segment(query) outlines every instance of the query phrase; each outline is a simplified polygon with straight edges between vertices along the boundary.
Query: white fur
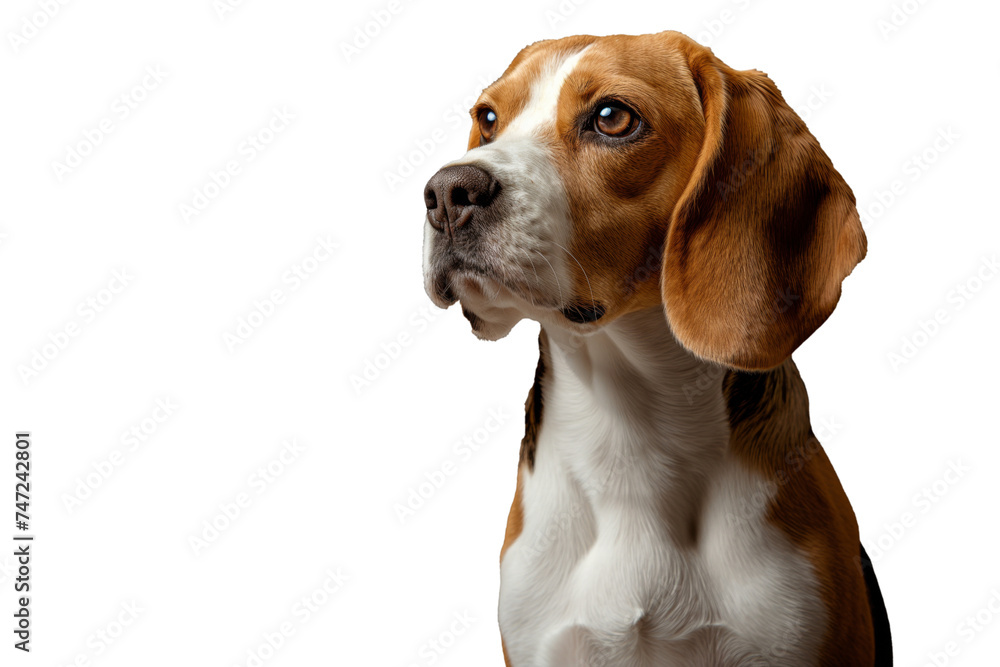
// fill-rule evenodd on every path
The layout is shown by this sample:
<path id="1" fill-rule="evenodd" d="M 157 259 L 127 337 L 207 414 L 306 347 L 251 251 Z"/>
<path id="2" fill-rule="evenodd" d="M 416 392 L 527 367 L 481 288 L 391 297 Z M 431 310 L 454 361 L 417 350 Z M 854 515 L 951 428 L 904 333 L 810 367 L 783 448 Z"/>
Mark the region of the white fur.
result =
<path id="1" fill-rule="evenodd" d="M 532 473 L 522 470 L 524 527 L 503 558 L 499 621 L 513 667 L 708 665 L 814 665 L 826 618 L 810 562 L 763 516 L 774 489 L 733 457 L 728 448 L 729 431 L 719 369 L 693 358 L 674 341 L 660 308 L 622 317 L 593 335 L 581 338 L 550 327 L 551 366 L 543 394 L 543 420 Z"/>
<path id="2" fill-rule="evenodd" d="M 546 70 L 533 85 L 528 103 L 516 119 L 511 122 L 503 134 L 507 137 L 530 137 L 555 122 L 558 102 L 562 87 L 567 77 L 573 72 L 580 60 L 590 47 L 589 46 L 567 57 L 550 62 Z"/>
<path id="3" fill-rule="evenodd" d="M 694 358 L 675 342 L 660 308 L 629 314 L 582 337 L 558 312 L 571 295 L 568 249 L 571 226 L 566 192 L 540 135 L 554 122 L 560 89 L 584 52 L 553 61 L 532 88 L 527 106 L 491 144 L 472 150 L 452 164 L 476 164 L 496 175 L 509 202 L 508 216 L 479 240 L 497 278 L 462 271 L 452 278 L 460 302 L 483 321 L 477 335 L 499 339 L 524 316 L 539 320 L 550 337 L 551 363 L 543 393 L 544 410 L 533 472 L 522 470 L 524 529 L 503 556 L 499 618 L 506 649 L 514 667 L 804 666 L 815 664 L 826 619 L 815 576 L 807 558 L 764 516 L 774 488 L 732 456 L 720 369 Z M 428 226 L 425 238 L 425 269 L 431 243 L 445 241 Z"/>
<path id="4" fill-rule="evenodd" d="M 571 223 L 565 190 L 540 135 L 554 123 L 559 96 L 563 83 L 585 52 L 586 48 L 576 53 L 550 62 L 532 87 L 526 106 L 515 119 L 501 119 L 506 126 L 493 143 L 472 149 L 461 158 L 444 166 L 471 164 L 490 172 L 502 185 L 508 214 L 502 225 L 489 230 L 480 240 L 481 249 L 504 280 L 502 284 L 478 274 L 464 274 L 454 277 L 452 282 L 463 306 L 478 316 L 484 324 L 475 332 L 481 337 L 495 340 L 505 336 L 522 317 L 546 318 L 571 302 L 572 286 L 568 252 Z M 429 264 L 430 244 L 443 241 L 426 223 L 424 243 L 425 286 L 430 294 L 433 280 Z"/>

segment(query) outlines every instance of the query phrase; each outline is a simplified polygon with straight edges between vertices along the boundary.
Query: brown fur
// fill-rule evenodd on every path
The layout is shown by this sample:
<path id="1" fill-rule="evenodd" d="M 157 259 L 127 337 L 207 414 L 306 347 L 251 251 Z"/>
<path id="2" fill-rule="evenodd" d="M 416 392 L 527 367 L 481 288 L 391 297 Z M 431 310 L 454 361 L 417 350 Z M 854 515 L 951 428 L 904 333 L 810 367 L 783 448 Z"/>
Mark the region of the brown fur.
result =
<path id="1" fill-rule="evenodd" d="M 824 641 L 823 666 L 873 664 L 874 639 L 863 579 L 855 565 L 859 541 L 855 517 L 833 468 L 810 430 L 807 395 L 789 354 L 830 315 L 840 296 L 840 283 L 866 254 L 866 243 L 850 188 L 772 82 L 761 72 L 732 70 L 703 47 L 677 32 L 638 36 L 578 37 L 536 43 L 522 50 L 499 80 L 484 91 L 472 114 L 487 106 L 497 112 L 496 137 L 527 104 L 533 81 L 564 57 L 593 44 L 563 85 L 554 125 L 540 140 L 549 145 L 570 200 L 574 295 L 584 303 L 592 297 L 606 308 L 602 324 L 637 309 L 664 304 L 672 330 L 682 344 L 696 354 L 733 368 L 723 386 L 730 407 L 731 449 L 751 467 L 779 485 L 768 518 L 812 559 L 831 624 Z M 526 430 L 520 453 L 517 484 L 500 559 L 523 529 L 522 474 L 531 474 L 542 415 L 542 386 L 547 366 L 544 333 L 535 384 L 526 401 Z M 608 148 L 580 131 L 580 121 L 600 100 L 625 100 L 647 124 L 641 139 Z M 468 147 L 480 145 L 479 126 L 474 123 Z M 745 373 L 744 369 L 772 369 L 763 373 Z"/>
<path id="2" fill-rule="evenodd" d="M 483 90 L 479 99 L 470 111 L 473 121 L 467 148 L 471 149 L 480 146 L 480 131 L 478 123 L 478 115 L 480 110 L 488 107 L 498 114 L 493 136 L 498 136 L 510 121 L 514 119 L 525 107 L 530 97 L 532 82 L 540 78 L 545 68 L 562 54 L 570 54 L 592 42 L 595 38 L 586 36 L 564 38 L 564 40 L 547 40 L 535 43 L 523 49 L 514 59 L 499 79 Z"/>
<path id="3" fill-rule="evenodd" d="M 676 31 L 652 35 L 595 37 L 583 36 L 536 43 L 521 51 L 501 78 L 484 91 L 472 114 L 487 106 L 498 113 L 495 137 L 526 106 L 534 80 L 565 57 L 593 44 L 564 84 L 554 125 L 540 140 L 548 143 L 570 198 L 573 226 L 570 267 L 575 270 L 574 291 L 580 301 L 596 300 L 606 307 L 603 323 L 639 308 L 665 303 L 672 329 L 680 341 L 697 355 L 740 369 L 768 368 L 779 364 L 829 316 L 840 296 L 840 282 L 865 255 L 866 245 L 852 192 L 813 137 L 770 80 L 761 72 L 732 70 L 709 51 Z M 622 99 L 635 106 L 647 127 L 642 139 L 609 150 L 580 133 L 579 121 L 599 100 Z M 479 125 L 474 122 L 468 147 L 479 146 Z M 651 270 L 650 260 L 662 258 L 662 266 Z"/>
<path id="4" fill-rule="evenodd" d="M 660 303 L 660 289 L 656 279 L 671 210 L 688 181 L 701 145 L 701 115 L 697 91 L 680 54 L 662 44 L 661 36 L 575 37 L 533 44 L 520 53 L 502 77 L 485 90 L 473 113 L 487 105 L 499 114 L 495 137 L 503 133 L 504 123 L 525 106 L 535 78 L 565 57 L 595 43 L 565 83 L 558 105 L 556 123 L 548 134 L 539 138 L 549 144 L 570 197 L 573 224 L 570 266 L 576 271 L 573 290 L 583 304 L 592 298 L 609 308 L 602 321 L 607 322 L 624 313 Z M 607 98 L 622 98 L 634 103 L 647 125 L 655 129 L 645 140 L 615 151 L 582 139 L 577 129 L 582 116 L 593 104 Z M 479 129 L 475 123 L 469 138 L 469 148 L 479 146 Z M 651 68 L 647 64 L 667 59 L 669 67 Z"/>
<path id="5" fill-rule="evenodd" d="M 801 120 L 789 107 L 772 81 L 759 71 L 734 71 L 712 55 L 710 51 L 688 40 L 680 42 L 700 92 L 706 120 L 704 143 L 695 171 L 672 216 L 662 272 L 663 295 L 672 329 L 681 342 L 698 355 L 736 368 L 769 368 L 780 363 L 828 317 L 839 299 L 841 282 L 865 255 L 866 245 L 853 194 Z"/>
<path id="6" fill-rule="evenodd" d="M 519 464 L 526 464 L 529 470 L 533 470 L 536 445 L 542 421 L 543 391 L 542 385 L 548 369 L 547 350 L 547 338 L 543 329 L 539 335 L 539 347 L 540 353 L 536 368 L 533 385 L 525 402 L 525 434 L 522 440 L 519 456 Z"/>
<path id="7" fill-rule="evenodd" d="M 776 486 L 777 493 L 769 508 L 769 520 L 778 526 L 809 556 L 815 571 L 830 623 L 820 651 L 822 666 L 873 665 L 875 647 L 874 630 L 864 581 L 856 563 L 859 541 L 858 528 L 853 510 L 834 470 L 810 427 L 807 393 L 793 361 L 789 358 L 782 364 L 764 373 L 728 372 L 722 385 L 728 405 L 731 432 L 730 447 L 734 453 Z"/>
<path id="8" fill-rule="evenodd" d="M 534 383 L 525 402 L 525 433 L 521 445 L 515 494 L 509 514 L 505 533 L 505 537 L 500 556 L 501 561 L 507 549 L 519 536 L 523 528 L 523 509 L 521 501 L 521 471 L 526 468 L 529 472 L 533 470 L 535 450 L 542 421 L 543 393 L 543 382 L 548 371 L 547 348 L 547 338 L 543 330 L 539 336 L 540 353 L 535 375 Z"/>

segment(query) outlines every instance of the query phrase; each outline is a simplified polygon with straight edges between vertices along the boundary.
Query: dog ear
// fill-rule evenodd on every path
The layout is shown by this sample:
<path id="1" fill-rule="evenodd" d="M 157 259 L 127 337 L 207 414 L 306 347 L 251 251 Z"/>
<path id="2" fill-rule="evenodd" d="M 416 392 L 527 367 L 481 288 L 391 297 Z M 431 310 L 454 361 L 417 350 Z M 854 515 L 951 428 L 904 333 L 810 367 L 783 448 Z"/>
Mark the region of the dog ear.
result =
<path id="1" fill-rule="evenodd" d="M 705 119 L 703 143 L 691 177 L 672 213 L 664 251 L 661 289 L 668 319 L 678 341 L 698 356 L 736 368 L 763 369 L 780 364 L 831 314 L 840 296 L 841 282 L 866 254 L 866 238 L 857 213 L 854 195 L 798 115 L 788 106 L 772 81 L 760 71 L 734 71 L 715 57 L 712 52 L 688 39 L 681 43 L 699 94 Z"/>

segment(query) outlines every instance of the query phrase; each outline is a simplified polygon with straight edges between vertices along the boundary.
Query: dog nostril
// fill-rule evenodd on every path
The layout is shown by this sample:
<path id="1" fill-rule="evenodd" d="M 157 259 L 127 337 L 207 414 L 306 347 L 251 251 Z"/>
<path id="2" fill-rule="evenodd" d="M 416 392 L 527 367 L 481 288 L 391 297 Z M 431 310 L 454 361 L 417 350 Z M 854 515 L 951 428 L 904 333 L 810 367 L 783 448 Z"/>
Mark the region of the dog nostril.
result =
<path id="1" fill-rule="evenodd" d="M 451 196 L 452 202 L 455 206 L 464 207 L 473 204 L 468 191 L 465 188 L 457 187 L 452 190 Z"/>
<path id="2" fill-rule="evenodd" d="M 432 187 L 427 187 L 424 192 L 424 197 L 426 208 L 429 211 L 433 210 L 437 208 L 437 197 L 435 192 Z"/>
<path id="3" fill-rule="evenodd" d="M 488 214 L 482 211 L 492 203 L 500 190 L 500 185 L 493 176 L 482 168 L 471 165 L 455 165 L 441 168 L 428 182 L 424 191 L 425 206 L 428 212 L 428 223 L 440 231 L 446 231 L 450 234 L 477 216 L 488 219 Z"/>

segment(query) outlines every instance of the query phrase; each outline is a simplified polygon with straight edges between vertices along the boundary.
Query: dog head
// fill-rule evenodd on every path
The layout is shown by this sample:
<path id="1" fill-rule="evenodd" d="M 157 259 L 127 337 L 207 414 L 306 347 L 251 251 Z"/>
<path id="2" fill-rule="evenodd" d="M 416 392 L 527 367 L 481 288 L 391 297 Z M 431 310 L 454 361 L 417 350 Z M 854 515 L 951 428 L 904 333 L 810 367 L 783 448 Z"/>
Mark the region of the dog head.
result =
<path id="1" fill-rule="evenodd" d="M 662 304 L 674 336 L 695 355 L 736 368 L 763 369 L 780 363 L 830 315 L 840 297 L 841 282 L 866 253 L 866 242 L 851 190 L 770 79 L 758 71 L 734 71 L 701 46 L 676 31 L 642 36 L 574 37 L 536 43 L 522 50 L 498 80 L 485 89 L 473 109 L 468 153 L 437 171 L 425 187 L 426 219 L 424 245 L 425 288 L 434 302 L 445 308 L 458 300 L 478 337 L 498 340 L 523 317 L 586 334 L 629 312 Z"/>

